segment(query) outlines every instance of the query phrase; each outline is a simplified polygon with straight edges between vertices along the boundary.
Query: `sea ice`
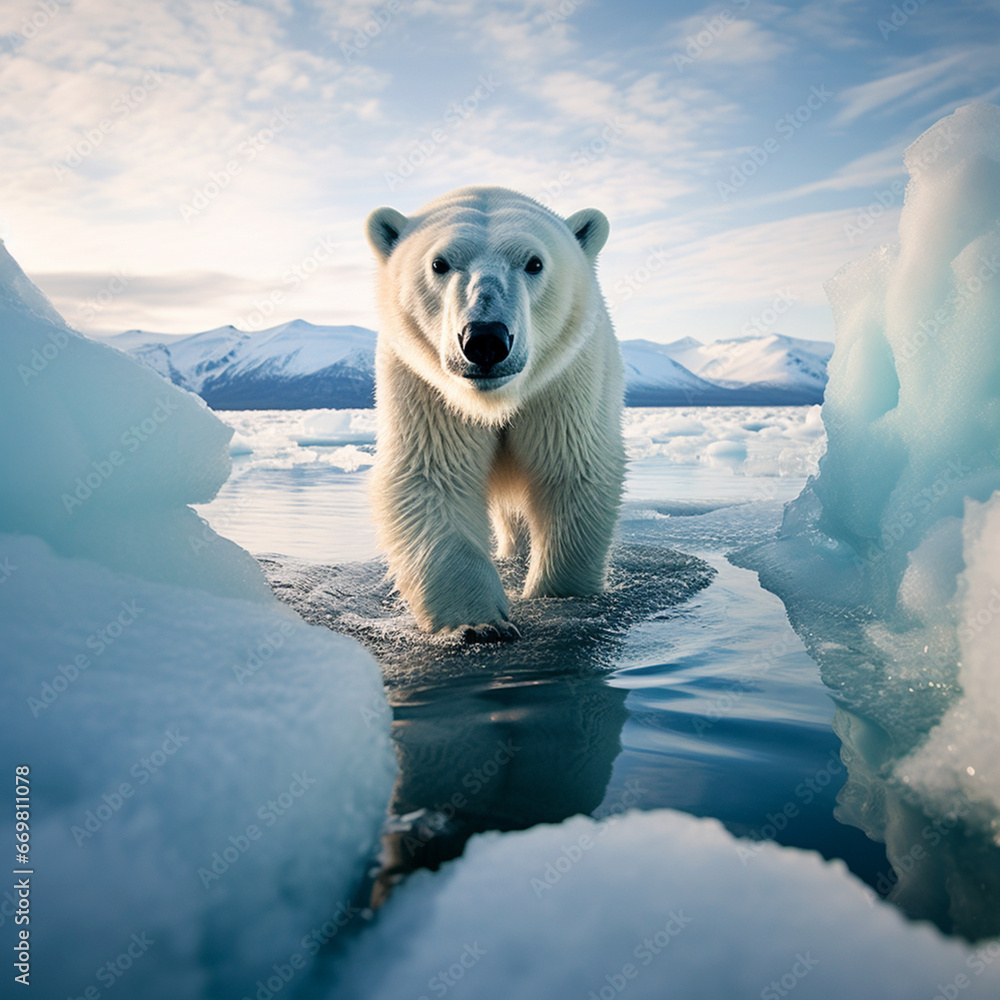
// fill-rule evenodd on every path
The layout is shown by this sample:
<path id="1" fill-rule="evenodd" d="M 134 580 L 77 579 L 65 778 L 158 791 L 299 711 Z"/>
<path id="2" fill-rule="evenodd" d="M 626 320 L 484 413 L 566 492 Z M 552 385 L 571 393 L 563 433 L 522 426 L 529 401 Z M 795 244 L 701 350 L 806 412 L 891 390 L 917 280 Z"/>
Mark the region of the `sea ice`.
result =
<path id="1" fill-rule="evenodd" d="M 358 914 L 354 899 L 378 839 L 396 769 L 388 735 L 390 716 L 377 664 L 354 641 L 307 624 L 272 596 L 258 564 L 247 552 L 213 532 L 187 504 L 210 501 L 230 471 L 229 430 L 200 400 L 111 348 L 89 341 L 68 327 L 5 251 L 0 251 L 0 465 L 0 633 L 3 637 L 1 760 L 10 779 L 16 765 L 30 768 L 31 896 L 31 982 L 40 996 L 176 998 L 258 995 L 258 980 L 285 983 L 284 969 L 303 979 L 318 947 Z M 14 848 L 14 808 L 0 819 L 0 836 Z M 0 901 L 0 926 L 14 927 L 10 891 Z"/>
<path id="2" fill-rule="evenodd" d="M 995 708 L 1000 699 L 994 618 L 1000 606 L 995 567 L 1000 535 L 1000 279 L 1000 108 L 985 104 L 964 106 L 923 133 L 904 153 L 911 176 L 899 225 L 899 242 L 846 267 L 827 285 L 838 329 L 822 416 L 828 441 L 818 474 L 786 509 L 780 536 L 735 556 L 737 562 L 758 570 L 762 584 L 781 596 L 796 627 L 846 710 L 836 724 L 852 753 L 851 779 L 842 793 L 844 817 L 885 842 L 901 881 L 895 892 L 910 913 L 930 917 L 974 937 L 1000 929 L 991 900 L 1000 880 L 1000 789 L 995 772 L 1000 750 Z M 965 835 L 950 839 L 946 861 L 913 864 L 913 848 L 927 848 L 921 826 L 944 816 L 959 817 Z"/>
<path id="3" fill-rule="evenodd" d="M 719 823 L 668 810 L 620 812 L 612 805 L 601 818 L 580 817 L 523 832 L 474 836 L 462 857 L 435 873 L 419 872 L 399 888 L 336 972 L 336 986 L 322 996 L 391 1000 L 445 996 L 483 1000 L 588 1000 L 757 997 L 773 1000 L 793 994 L 803 1000 L 843 1000 L 848 997 L 895 1000 L 995 997 L 1000 989 L 1000 941 L 973 947 L 945 938 L 927 924 L 911 924 L 851 876 L 841 862 L 828 863 L 814 853 L 733 838 Z"/>

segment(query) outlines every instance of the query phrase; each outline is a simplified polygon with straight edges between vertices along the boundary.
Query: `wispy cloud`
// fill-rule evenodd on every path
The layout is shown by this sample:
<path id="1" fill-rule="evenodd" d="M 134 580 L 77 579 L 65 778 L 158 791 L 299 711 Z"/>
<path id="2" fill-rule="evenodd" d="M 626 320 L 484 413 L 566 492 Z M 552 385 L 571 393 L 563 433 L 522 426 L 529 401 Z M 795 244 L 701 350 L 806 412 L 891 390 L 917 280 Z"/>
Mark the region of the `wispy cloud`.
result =
<path id="1" fill-rule="evenodd" d="M 884 76 L 847 89 L 840 94 L 839 99 L 843 106 L 833 122 L 838 125 L 849 125 L 862 116 L 893 105 L 904 98 L 908 98 L 920 93 L 930 94 L 929 85 L 942 82 L 942 77 L 961 63 L 963 56 L 952 54 L 925 65 Z"/>

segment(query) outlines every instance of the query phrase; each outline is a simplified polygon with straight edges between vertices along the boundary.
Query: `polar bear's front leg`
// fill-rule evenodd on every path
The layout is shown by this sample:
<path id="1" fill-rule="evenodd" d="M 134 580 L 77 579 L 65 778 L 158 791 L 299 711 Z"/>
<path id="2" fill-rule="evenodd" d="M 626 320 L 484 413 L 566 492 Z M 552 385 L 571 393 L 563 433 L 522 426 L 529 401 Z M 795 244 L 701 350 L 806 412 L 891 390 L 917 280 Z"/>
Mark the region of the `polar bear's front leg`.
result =
<path id="1" fill-rule="evenodd" d="M 605 587 L 608 555 L 617 522 L 624 478 L 625 456 L 619 425 L 615 419 L 589 421 L 580 415 L 565 422 L 556 434 L 527 433 L 521 445 L 528 477 L 527 513 L 530 531 L 531 555 L 524 591 L 524 598 L 584 596 L 600 593 Z M 549 429 L 558 418 L 549 417 Z M 550 447 L 553 439 L 559 446 Z"/>
<path id="2" fill-rule="evenodd" d="M 371 493 L 380 542 L 388 553 L 390 574 L 421 628 L 428 631 L 460 630 L 468 642 L 486 642 L 517 638 L 519 633 L 509 620 L 509 602 L 489 552 L 490 528 L 485 487 L 496 446 L 496 433 L 485 426 L 456 426 L 452 415 L 436 421 L 412 411 L 380 433 Z"/>
<path id="3" fill-rule="evenodd" d="M 524 588 L 524 598 L 584 596 L 600 593 L 605 587 L 608 554 L 613 537 L 621 491 L 620 481 L 616 483 L 613 476 L 593 478 L 582 476 L 537 481 L 534 485 L 529 502 L 529 520 L 531 536 L 531 558 Z"/>

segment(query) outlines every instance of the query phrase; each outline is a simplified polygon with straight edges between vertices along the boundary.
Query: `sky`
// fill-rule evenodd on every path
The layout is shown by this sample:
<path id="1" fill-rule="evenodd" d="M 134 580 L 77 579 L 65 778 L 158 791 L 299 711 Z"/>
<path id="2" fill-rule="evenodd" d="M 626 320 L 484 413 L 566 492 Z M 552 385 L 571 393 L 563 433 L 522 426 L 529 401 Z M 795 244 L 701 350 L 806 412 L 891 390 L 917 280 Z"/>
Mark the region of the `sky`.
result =
<path id="1" fill-rule="evenodd" d="M 377 328 L 373 288 L 374 264 L 362 230 L 367 213 L 383 204 L 408 213 L 451 188 L 471 184 L 506 185 L 538 199 L 563 216 L 592 205 L 609 216 L 612 230 L 597 270 L 619 338 L 668 342 L 688 335 L 704 342 L 769 332 L 832 341 L 835 329 L 822 286 L 841 266 L 895 237 L 906 175 L 901 152 L 926 128 L 964 103 L 1000 101 L 1000 0 L 771 3 L 737 0 L 717 4 L 572 0 L 311 0 L 143 0 L 6 0 L 0 18 L 0 234 L 7 248 L 71 324 L 87 332 L 151 331 L 186 334 L 227 324 L 254 331 L 294 319 Z"/>

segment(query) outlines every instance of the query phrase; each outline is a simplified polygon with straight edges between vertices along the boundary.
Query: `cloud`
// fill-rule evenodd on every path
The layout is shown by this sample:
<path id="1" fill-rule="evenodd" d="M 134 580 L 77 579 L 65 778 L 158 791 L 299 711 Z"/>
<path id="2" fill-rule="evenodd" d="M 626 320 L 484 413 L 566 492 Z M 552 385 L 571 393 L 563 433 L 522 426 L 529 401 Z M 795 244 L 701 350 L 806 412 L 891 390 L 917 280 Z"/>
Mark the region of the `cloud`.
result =
<path id="1" fill-rule="evenodd" d="M 752 17 L 742 14 L 748 4 L 742 3 L 733 8 L 708 8 L 700 13 L 676 22 L 668 45 L 672 48 L 672 63 L 679 73 L 689 71 L 696 63 L 745 69 L 751 66 L 765 66 L 792 49 L 791 41 Z"/>
<path id="2" fill-rule="evenodd" d="M 933 81 L 947 86 L 950 81 L 940 79 L 961 63 L 964 57 L 956 53 L 938 59 L 931 63 L 888 75 L 844 90 L 838 95 L 838 99 L 844 106 L 834 119 L 834 125 L 849 125 L 864 115 L 897 103 L 903 98 L 932 92 L 929 86 Z"/>

